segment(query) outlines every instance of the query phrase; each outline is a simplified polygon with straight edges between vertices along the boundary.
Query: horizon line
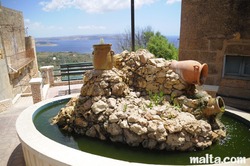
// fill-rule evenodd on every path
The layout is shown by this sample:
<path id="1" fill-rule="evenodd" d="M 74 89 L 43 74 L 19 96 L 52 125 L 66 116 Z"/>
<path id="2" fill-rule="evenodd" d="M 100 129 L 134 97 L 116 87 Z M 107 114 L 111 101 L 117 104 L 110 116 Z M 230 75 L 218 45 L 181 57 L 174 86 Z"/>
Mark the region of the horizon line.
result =
<path id="1" fill-rule="evenodd" d="M 59 38 L 74 37 L 83 37 L 98 36 L 110 36 L 114 35 L 115 36 L 124 34 L 122 33 L 115 33 L 113 34 L 95 34 L 81 35 L 72 35 L 58 36 L 43 37 L 36 37 L 32 36 L 33 37 L 36 39 L 38 39 L 41 38 L 39 39 L 46 38 Z M 172 34 L 174 35 L 164 35 L 162 36 L 170 37 L 171 36 L 178 37 L 181 35 Z"/>

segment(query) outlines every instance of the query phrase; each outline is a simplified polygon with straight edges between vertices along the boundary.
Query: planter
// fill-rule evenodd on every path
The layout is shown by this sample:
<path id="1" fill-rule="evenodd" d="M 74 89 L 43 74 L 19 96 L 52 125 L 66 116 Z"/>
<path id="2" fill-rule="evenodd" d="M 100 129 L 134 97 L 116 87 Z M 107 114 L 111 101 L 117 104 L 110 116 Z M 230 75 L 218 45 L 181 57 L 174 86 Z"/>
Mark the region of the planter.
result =
<path id="1" fill-rule="evenodd" d="M 170 68 L 172 69 L 181 76 L 182 79 L 189 84 L 196 84 L 200 85 L 204 84 L 205 81 L 208 74 L 208 66 L 206 63 L 202 64 L 199 63 L 199 62 L 192 60 L 179 61 L 173 60 L 171 63 Z"/>
<path id="2" fill-rule="evenodd" d="M 93 54 L 93 61 L 94 69 L 101 70 L 108 70 L 112 69 L 113 65 L 113 57 L 114 53 L 111 49 L 112 44 L 96 44 L 98 45 L 93 45 L 94 50 L 92 54 Z"/>

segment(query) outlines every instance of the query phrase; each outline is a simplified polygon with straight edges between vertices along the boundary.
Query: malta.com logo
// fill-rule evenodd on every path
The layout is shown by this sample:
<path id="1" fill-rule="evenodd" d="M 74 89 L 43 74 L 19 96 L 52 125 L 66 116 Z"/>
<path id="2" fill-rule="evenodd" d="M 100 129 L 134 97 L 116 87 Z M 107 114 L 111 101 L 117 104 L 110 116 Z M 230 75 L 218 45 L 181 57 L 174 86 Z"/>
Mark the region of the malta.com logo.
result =
<path id="1" fill-rule="evenodd" d="M 246 164 L 246 157 L 223 157 L 225 158 L 219 157 L 215 157 L 211 154 L 205 154 L 205 156 L 197 157 L 190 157 L 190 164 L 219 164 L 226 163 L 230 164 L 228 163 L 235 164 Z"/>

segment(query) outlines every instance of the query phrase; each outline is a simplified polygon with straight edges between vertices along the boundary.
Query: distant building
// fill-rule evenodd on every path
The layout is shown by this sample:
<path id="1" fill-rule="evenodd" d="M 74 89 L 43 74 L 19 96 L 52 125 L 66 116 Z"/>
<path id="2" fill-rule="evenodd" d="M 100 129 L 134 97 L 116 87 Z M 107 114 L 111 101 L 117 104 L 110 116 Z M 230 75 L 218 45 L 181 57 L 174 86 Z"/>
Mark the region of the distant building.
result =
<path id="1" fill-rule="evenodd" d="M 250 0 L 225 0 L 221 1 L 215 0 L 182 0 L 181 25 L 179 55 L 180 60 L 194 59 L 202 63 L 207 63 L 209 66 L 209 75 L 206 84 L 213 88 L 216 93 L 224 98 L 226 105 L 244 109 L 250 110 Z"/>
<path id="2" fill-rule="evenodd" d="M 0 6 L 0 112 L 5 110 L 11 103 L 23 93 L 27 90 L 29 83 L 30 79 L 38 74 L 37 61 L 36 57 L 35 42 L 31 36 L 25 37 L 25 33 L 24 22 L 23 16 L 21 12 Z"/>

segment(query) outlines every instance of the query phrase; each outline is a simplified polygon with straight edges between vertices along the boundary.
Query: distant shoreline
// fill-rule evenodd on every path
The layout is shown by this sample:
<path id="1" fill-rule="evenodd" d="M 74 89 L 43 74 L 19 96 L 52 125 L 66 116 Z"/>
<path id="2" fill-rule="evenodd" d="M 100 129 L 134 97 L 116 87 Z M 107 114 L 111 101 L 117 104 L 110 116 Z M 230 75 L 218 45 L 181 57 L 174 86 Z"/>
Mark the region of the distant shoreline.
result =
<path id="1" fill-rule="evenodd" d="M 54 47 L 59 45 L 55 43 L 51 43 L 47 42 L 49 43 L 45 42 L 38 42 L 37 41 L 36 46 L 42 47 L 45 46 Z"/>
<path id="2" fill-rule="evenodd" d="M 72 36 L 74 37 L 48 38 L 37 38 L 36 41 L 36 50 L 39 52 L 71 52 L 86 53 L 90 53 L 90 55 L 93 51 L 93 45 L 98 43 L 100 42 L 100 38 L 101 36 Z M 112 45 L 112 49 L 115 53 L 122 52 L 122 51 L 119 46 L 119 42 L 116 36 L 102 36 L 103 39 L 104 39 L 105 43 L 111 43 Z M 168 41 L 173 44 L 177 48 L 179 48 L 179 36 L 167 36 Z"/>
<path id="3" fill-rule="evenodd" d="M 95 39 L 99 41 L 102 38 L 110 38 L 108 39 L 112 38 L 115 39 L 123 34 L 98 34 L 96 35 L 78 35 L 66 36 L 50 37 L 36 37 L 35 40 L 39 42 L 41 41 L 42 42 L 52 40 L 91 40 Z M 165 35 L 165 37 L 170 38 L 178 38 L 179 40 L 179 35 Z"/>

